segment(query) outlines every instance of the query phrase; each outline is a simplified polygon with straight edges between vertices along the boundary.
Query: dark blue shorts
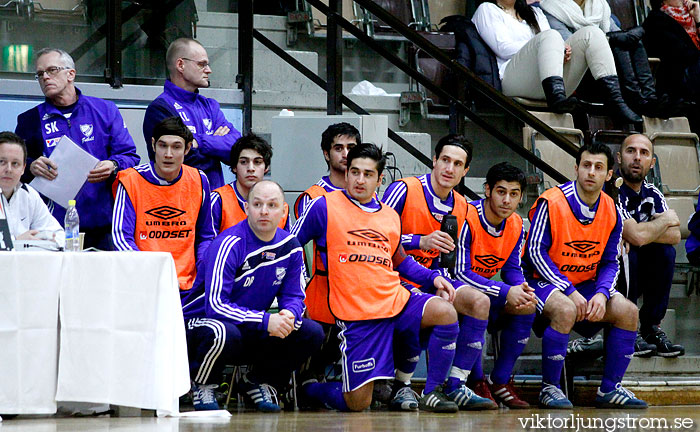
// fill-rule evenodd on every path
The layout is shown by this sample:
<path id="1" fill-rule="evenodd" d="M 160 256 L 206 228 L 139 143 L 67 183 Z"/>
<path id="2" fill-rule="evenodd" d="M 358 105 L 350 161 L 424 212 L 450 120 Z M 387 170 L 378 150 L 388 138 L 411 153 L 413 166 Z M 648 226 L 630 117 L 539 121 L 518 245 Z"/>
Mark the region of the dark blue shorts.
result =
<path id="1" fill-rule="evenodd" d="M 537 300 L 537 315 L 541 314 L 547 300 L 555 290 L 559 289 L 547 281 L 534 279 L 528 282 L 534 287 Z M 585 337 L 591 337 L 597 333 L 609 323 L 601 322 L 591 322 L 586 319 L 575 324 L 573 328 L 576 332 Z M 576 290 L 588 301 L 596 294 L 596 285 L 594 280 L 589 280 L 581 283 L 575 286 Z M 617 291 L 613 295 L 619 294 Z"/>
<path id="2" fill-rule="evenodd" d="M 418 339 L 422 319 L 426 304 L 435 296 L 429 294 L 413 292 L 407 303 L 399 314 L 391 318 L 357 321 L 349 321 L 335 320 L 341 330 L 339 336 L 340 340 L 341 360 L 343 371 L 343 392 L 353 391 L 372 381 L 379 379 L 392 379 L 394 375 L 394 369 L 393 346 L 395 337 L 406 337 Z"/>

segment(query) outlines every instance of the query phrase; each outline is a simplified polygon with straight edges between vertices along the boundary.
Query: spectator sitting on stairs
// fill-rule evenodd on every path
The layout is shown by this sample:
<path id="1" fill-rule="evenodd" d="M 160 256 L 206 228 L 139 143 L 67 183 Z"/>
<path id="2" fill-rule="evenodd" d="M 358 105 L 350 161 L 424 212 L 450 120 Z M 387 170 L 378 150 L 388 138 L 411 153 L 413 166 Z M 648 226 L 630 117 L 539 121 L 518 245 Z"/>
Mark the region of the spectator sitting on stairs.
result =
<path id="1" fill-rule="evenodd" d="M 495 0 L 481 3 L 472 19 L 481 37 L 496 55 L 504 94 L 508 96 L 517 96 L 535 99 L 546 99 L 549 107 L 555 112 L 570 112 L 577 106 L 577 100 L 571 96 L 589 67 L 596 81 L 605 90 L 605 105 L 613 116 L 626 123 L 640 122 L 641 118 L 627 106 L 622 97 L 614 61 L 604 31 L 592 26 L 584 27 L 577 31 L 565 42 L 559 33 L 551 29 L 541 9 L 528 5 L 525 0 Z"/>
<path id="2" fill-rule="evenodd" d="M 606 51 L 606 55 L 614 58 L 623 97 L 627 104 L 636 112 L 651 117 L 663 117 L 668 115 L 672 110 L 664 98 L 657 97 L 655 85 L 647 54 L 641 41 L 644 31 L 643 27 L 636 27 L 624 32 L 612 16 L 610 7 L 606 0 L 541 0 L 540 5 L 548 21 L 551 28 L 559 32 L 564 40 L 568 40 L 577 31 L 588 26 L 598 28 L 608 35 L 609 46 L 600 47 Z"/>

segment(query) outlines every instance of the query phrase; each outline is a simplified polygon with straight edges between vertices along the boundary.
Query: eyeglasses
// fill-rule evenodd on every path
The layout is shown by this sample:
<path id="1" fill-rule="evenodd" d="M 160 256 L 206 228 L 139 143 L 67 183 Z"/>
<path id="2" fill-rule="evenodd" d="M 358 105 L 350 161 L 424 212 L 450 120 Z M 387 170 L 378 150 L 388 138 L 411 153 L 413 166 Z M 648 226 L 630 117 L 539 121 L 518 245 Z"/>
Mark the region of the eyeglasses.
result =
<path id="1" fill-rule="evenodd" d="M 200 69 L 204 69 L 208 67 L 212 68 L 211 67 L 210 63 L 206 60 L 197 61 L 187 58 L 182 57 L 184 58 L 181 59 L 186 60 L 195 63 Z"/>
<path id="2" fill-rule="evenodd" d="M 50 67 L 45 70 L 37 70 L 35 74 L 35 80 L 39 80 L 44 77 L 45 73 L 49 75 L 49 77 L 53 77 L 57 75 L 60 71 L 64 70 L 71 69 L 70 67 L 57 67 L 54 66 Z"/>

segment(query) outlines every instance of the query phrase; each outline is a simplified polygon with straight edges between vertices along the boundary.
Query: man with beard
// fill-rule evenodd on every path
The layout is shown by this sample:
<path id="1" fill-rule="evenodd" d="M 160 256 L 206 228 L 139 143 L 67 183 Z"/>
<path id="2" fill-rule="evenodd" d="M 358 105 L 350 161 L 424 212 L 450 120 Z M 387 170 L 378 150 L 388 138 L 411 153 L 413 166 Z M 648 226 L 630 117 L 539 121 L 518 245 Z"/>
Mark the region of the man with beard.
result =
<path id="1" fill-rule="evenodd" d="M 656 354 L 663 357 L 676 357 L 684 354 L 684 347 L 670 341 L 659 325 L 666 313 L 675 265 L 675 250 L 673 245 L 680 243 L 679 219 L 674 209 L 669 209 L 662 193 L 653 185 L 645 181 L 645 177 L 655 162 L 652 143 L 644 134 L 634 134 L 624 140 L 617 155 L 618 162 L 624 183 L 620 188 L 619 199 L 619 207 L 624 218 L 623 231 L 623 239 L 630 244 L 629 257 L 629 287 L 628 298 L 635 302 L 641 294 L 644 298 L 640 313 L 640 328 L 635 345 L 635 356 L 650 356 Z"/>

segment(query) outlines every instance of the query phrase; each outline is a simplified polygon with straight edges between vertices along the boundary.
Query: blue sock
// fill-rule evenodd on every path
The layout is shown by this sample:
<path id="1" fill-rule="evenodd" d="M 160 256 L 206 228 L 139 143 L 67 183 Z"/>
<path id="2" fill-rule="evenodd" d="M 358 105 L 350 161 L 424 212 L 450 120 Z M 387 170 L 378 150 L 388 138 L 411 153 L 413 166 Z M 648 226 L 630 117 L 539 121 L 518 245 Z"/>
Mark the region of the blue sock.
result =
<path id="1" fill-rule="evenodd" d="M 438 325 L 434 326 L 429 338 L 427 351 L 429 364 L 424 394 L 430 393 L 439 385 L 444 383 L 451 366 L 455 357 L 455 344 L 459 330 L 457 322 L 447 325 Z"/>
<path id="2" fill-rule="evenodd" d="M 490 377 L 492 382 L 496 384 L 505 384 L 509 382 L 515 363 L 518 358 L 522 353 L 528 341 L 535 316 L 535 313 L 528 315 L 511 315 L 505 328 L 501 331 L 500 340 L 500 350 Z"/>
<path id="3" fill-rule="evenodd" d="M 336 382 L 328 382 L 324 383 L 312 383 L 304 385 L 302 388 L 306 393 L 306 395 L 316 400 L 330 408 L 345 412 L 350 411 L 345 401 L 342 390 L 342 383 Z"/>
<path id="4" fill-rule="evenodd" d="M 473 366 L 469 375 L 470 381 L 479 381 L 484 379 L 483 367 L 482 360 L 482 355 L 479 355 L 475 361 Z"/>
<path id="5" fill-rule="evenodd" d="M 555 385 L 556 387 L 560 387 L 561 372 L 564 364 L 569 336 L 568 334 L 563 334 L 547 326 L 544 332 L 542 339 L 542 382 L 543 386 L 549 384 Z"/>
<path id="6" fill-rule="evenodd" d="M 634 344 L 636 336 L 636 331 L 632 331 L 621 329 L 616 327 L 612 327 L 606 336 L 605 345 L 606 349 L 604 371 L 600 387 L 600 391 L 604 393 L 614 390 L 616 385 L 621 382 L 633 355 L 634 351 Z"/>
<path id="7" fill-rule="evenodd" d="M 457 345 L 455 355 L 454 362 L 446 388 L 447 393 L 453 391 L 458 387 L 466 380 L 476 361 L 481 358 L 483 346 L 485 342 L 484 334 L 488 324 L 488 320 L 482 320 L 464 315 L 460 315 L 459 320 L 459 333 L 457 339 Z"/>

